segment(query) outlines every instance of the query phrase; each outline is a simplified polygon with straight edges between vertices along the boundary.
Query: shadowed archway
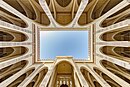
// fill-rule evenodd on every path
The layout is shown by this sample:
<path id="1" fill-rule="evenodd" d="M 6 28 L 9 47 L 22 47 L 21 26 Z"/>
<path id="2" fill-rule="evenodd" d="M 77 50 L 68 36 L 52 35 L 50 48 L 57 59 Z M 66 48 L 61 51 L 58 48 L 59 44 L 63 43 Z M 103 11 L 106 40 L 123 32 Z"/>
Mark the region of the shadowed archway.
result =
<path id="1" fill-rule="evenodd" d="M 64 84 L 63 84 L 59 87 L 68 87 L 68 85 Z"/>

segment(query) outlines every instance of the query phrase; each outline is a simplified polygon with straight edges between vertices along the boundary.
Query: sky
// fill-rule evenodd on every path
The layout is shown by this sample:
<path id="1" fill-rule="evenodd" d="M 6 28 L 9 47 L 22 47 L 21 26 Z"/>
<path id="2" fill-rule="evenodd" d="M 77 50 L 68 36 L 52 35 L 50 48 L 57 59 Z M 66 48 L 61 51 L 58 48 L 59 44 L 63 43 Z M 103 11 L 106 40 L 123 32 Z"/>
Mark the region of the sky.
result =
<path id="1" fill-rule="evenodd" d="M 88 56 L 88 31 L 40 31 L 40 59 L 55 59 L 57 55 L 58 56 L 72 56 L 77 59 L 86 59 Z"/>

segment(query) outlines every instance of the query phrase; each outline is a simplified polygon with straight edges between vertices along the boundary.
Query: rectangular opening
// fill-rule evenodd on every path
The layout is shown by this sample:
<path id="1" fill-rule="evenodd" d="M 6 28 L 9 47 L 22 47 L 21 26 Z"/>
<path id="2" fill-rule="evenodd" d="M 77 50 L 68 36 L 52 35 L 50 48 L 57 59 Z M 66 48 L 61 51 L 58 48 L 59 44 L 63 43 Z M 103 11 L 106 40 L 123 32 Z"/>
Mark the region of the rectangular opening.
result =
<path id="1" fill-rule="evenodd" d="M 40 31 L 40 58 L 41 60 L 48 59 L 55 59 L 57 55 L 58 56 L 71 56 L 75 59 L 83 59 L 88 60 L 89 54 L 89 46 L 88 48 L 89 44 L 89 31 Z"/>

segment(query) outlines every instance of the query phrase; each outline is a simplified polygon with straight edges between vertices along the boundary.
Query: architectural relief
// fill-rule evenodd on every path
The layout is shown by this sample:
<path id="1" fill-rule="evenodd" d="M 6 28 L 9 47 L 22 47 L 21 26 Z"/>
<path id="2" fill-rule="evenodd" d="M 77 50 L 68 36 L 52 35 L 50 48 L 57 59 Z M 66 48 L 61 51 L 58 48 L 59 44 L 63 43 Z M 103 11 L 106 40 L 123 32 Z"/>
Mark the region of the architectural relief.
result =
<path id="1" fill-rule="evenodd" d="M 130 0 L 0 0 L 0 87 L 130 87 Z M 39 45 L 40 31 L 77 31 L 89 31 L 89 60 L 77 59 L 71 56 L 61 56 L 57 55 L 56 59 L 45 59 L 41 60 L 39 55 L 40 53 L 39 51 L 40 47 Z"/>

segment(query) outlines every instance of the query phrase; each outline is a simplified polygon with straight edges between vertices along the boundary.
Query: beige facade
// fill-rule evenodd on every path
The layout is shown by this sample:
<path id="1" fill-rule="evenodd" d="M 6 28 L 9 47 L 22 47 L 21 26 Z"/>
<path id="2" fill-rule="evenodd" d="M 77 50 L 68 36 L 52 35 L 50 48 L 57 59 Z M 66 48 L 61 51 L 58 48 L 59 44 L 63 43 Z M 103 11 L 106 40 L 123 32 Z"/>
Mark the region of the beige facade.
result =
<path id="1" fill-rule="evenodd" d="M 130 87 L 130 0 L 0 0 L 0 87 Z M 39 31 L 61 31 L 66 30 L 71 31 L 80 30 L 84 31 L 89 30 L 89 60 L 77 60 L 70 56 L 57 56 L 55 60 L 40 60 L 39 55 Z"/>

